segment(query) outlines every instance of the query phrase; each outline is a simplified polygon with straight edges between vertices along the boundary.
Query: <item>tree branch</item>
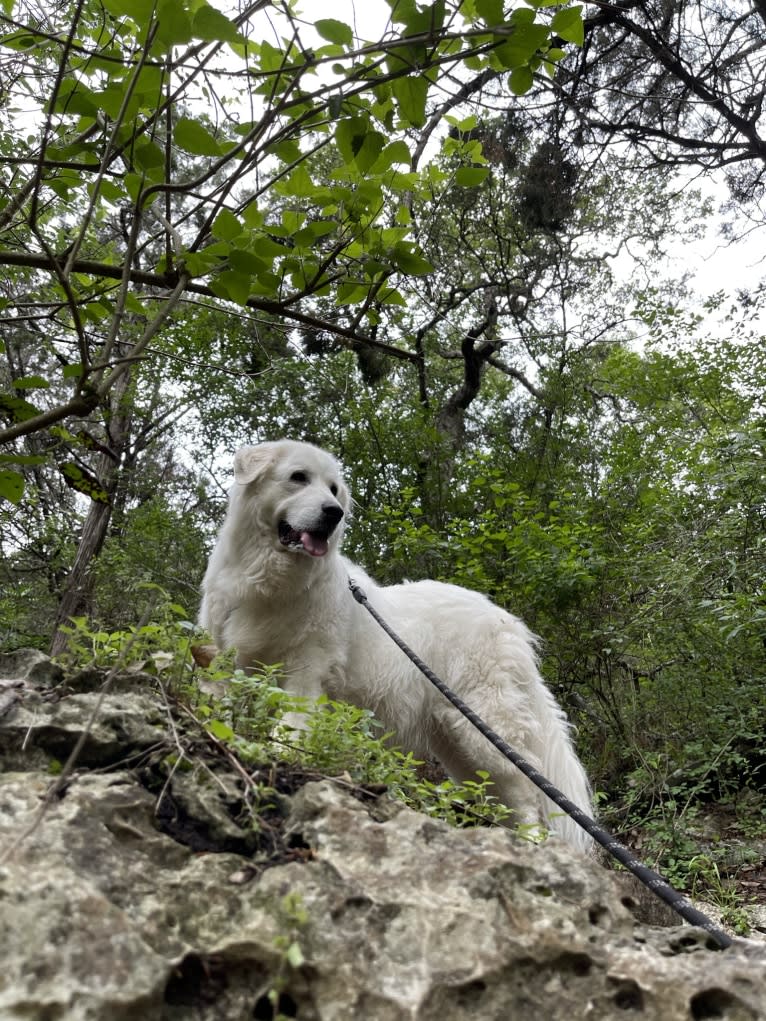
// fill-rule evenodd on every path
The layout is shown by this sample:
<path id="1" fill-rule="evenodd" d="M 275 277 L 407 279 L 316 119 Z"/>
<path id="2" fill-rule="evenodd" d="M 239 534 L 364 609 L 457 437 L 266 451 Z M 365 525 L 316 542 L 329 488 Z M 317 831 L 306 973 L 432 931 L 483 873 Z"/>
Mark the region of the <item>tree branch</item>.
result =
<path id="1" fill-rule="evenodd" d="M 762 161 L 766 162 L 766 141 L 759 135 L 754 122 L 736 113 L 722 98 L 706 85 L 702 79 L 687 68 L 666 42 L 655 35 L 649 30 L 626 16 L 624 6 L 618 8 L 601 0 L 592 0 L 615 23 L 641 41 L 662 66 L 678 81 L 685 85 L 691 93 L 713 110 L 739 134 L 748 140 L 751 149 Z"/>
<path id="2" fill-rule="evenodd" d="M 286 303 L 250 297 L 245 304 L 248 307 L 290 320 L 315 330 L 333 334 L 342 341 L 369 346 L 393 358 L 411 363 L 417 362 L 417 353 L 378 341 L 336 323 L 289 308 Z M 46 255 L 0 250 L 0 265 L 15 265 L 52 272 L 54 268 Z M 177 285 L 179 278 L 177 273 L 165 275 L 130 268 L 128 272 L 128 279 L 133 283 L 168 291 Z M 82 259 L 73 264 L 71 271 L 101 278 L 123 280 L 124 267 Z M 185 291 L 217 300 L 221 298 L 208 286 L 188 281 L 185 286 Z"/>

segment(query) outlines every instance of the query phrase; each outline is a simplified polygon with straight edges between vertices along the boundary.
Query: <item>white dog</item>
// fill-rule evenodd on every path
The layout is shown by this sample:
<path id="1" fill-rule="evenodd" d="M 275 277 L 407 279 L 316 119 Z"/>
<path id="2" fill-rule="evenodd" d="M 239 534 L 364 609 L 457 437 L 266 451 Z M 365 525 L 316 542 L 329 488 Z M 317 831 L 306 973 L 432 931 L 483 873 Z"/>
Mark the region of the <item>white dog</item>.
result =
<path id="1" fill-rule="evenodd" d="M 591 815 L 590 785 L 573 748 L 566 719 L 538 672 L 532 636 L 523 623 L 478 593 L 430 580 L 382 588 L 338 553 L 351 500 L 336 459 L 307 442 L 280 441 L 241 448 L 234 458 L 235 484 L 231 490 L 228 511 L 204 578 L 200 621 L 221 649 L 236 648 L 238 666 L 277 663 L 284 665 L 286 690 L 313 698 L 324 694 L 371 710 L 400 746 L 420 756 L 434 755 L 456 780 L 475 779 L 476 770 L 489 770 L 499 799 L 515 810 L 514 822 L 543 823 L 582 851 L 591 850 L 592 839 L 519 772 L 417 670 L 352 595 L 347 584 L 349 575 L 363 588 L 373 606 L 400 636 L 481 718 L 577 805 Z"/>

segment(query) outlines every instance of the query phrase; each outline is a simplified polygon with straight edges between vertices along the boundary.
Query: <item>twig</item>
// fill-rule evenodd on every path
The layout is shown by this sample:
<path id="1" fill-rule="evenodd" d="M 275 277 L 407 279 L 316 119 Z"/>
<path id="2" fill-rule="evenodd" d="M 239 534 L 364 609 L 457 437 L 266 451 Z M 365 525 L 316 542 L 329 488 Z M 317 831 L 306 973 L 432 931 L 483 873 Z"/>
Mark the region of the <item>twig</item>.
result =
<path id="1" fill-rule="evenodd" d="M 245 769 L 231 750 L 208 730 L 187 706 L 179 702 L 179 708 L 194 721 L 194 722 L 204 733 L 206 738 L 229 762 L 234 769 L 242 778 L 249 788 L 255 789 L 257 786 L 250 775 Z"/>

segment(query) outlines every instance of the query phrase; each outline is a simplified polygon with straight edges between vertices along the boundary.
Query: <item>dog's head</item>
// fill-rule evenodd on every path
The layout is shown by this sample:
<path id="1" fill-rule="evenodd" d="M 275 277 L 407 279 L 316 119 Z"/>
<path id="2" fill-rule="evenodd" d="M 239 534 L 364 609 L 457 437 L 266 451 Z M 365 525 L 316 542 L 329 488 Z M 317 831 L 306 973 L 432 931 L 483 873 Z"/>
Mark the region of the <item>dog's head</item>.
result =
<path id="1" fill-rule="evenodd" d="M 337 461 L 327 452 L 307 443 L 284 440 L 244 447 L 237 451 L 234 461 L 235 486 L 232 492 L 232 504 L 250 525 L 256 527 L 263 540 L 270 543 L 273 549 L 320 559 L 340 544 L 350 506 L 350 498 Z"/>

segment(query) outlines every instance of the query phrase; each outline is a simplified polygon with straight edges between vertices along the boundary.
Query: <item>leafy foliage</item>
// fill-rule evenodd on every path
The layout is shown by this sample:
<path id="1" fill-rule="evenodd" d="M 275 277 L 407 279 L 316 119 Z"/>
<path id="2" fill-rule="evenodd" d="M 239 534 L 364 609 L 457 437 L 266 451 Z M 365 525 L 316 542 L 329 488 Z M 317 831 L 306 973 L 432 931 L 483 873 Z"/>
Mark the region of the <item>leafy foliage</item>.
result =
<path id="1" fill-rule="evenodd" d="M 28 268 L 40 305 L 59 300 L 65 340 L 54 342 L 60 364 L 54 378 L 16 375 L 11 386 L 50 389 L 48 404 L 9 395 L 4 404 L 12 423 L 0 436 L 6 442 L 69 416 L 91 413 L 150 345 L 186 293 L 204 294 L 308 323 L 350 340 L 368 340 L 360 326 L 374 327 L 382 304 L 402 304 L 396 281 L 432 271 L 404 217 L 389 223 L 386 211 L 405 207 L 432 176 L 415 173 L 406 132 L 426 126 L 428 96 L 465 74 L 498 74 L 540 67 L 548 58 L 553 33 L 573 40 L 581 38 L 581 7 L 548 14 L 534 5 L 489 12 L 472 3 L 392 4 L 388 32 L 376 43 L 363 42 L 349 25 L 332 18 L 302 23 L 290 2 L 257 5 L 230 16 L 200 0 L 153 5 L 87 0 L 49 10 L 20 0 L 0 15 L 1 43 L 15 87 L 13 102 L 31 104 L 37 130 L 19 138 L 12 129 L 17 107 L 5 105 L 4 140 L 15 137 L 14 170 L 0 216 L 0 262 Z M 337 317 L 298 310 L 311 297 L 331 299 L 337 308 L 360 306 L 347 327 Z M 1 489 L 7 499 L 18 499 L 19 473 L 8 468 Z M 335 169 L 317 179 L 312 159 L 323 150 Z M 75 387 L 67 399 L 55 395 L 64 380 Z M 71 481 L 90 493 L 90 482 L 71 472 Z"/>
<path id="2" fill-rule="evenodd" d="M 458 784 L 448 779 L 432 780 L 421 774 L 422 763 L 394 747 L 370 711 L 324 698 L 309 706 L 306 700 L 284 691 L 279 685 L 282 678 L 279 664 L 265 666 L 249 675 L 233 668 L 230 656 L 218 656 L 205 670 L 196 666 L 191 655 L 192 644 L 200 637 L 180 606 L 163 601 L 156 620 L 118 633 L 95 629 L 84 619 L 75 619 L 67 630 L 69 646 L 59 659 L 70 670 L 84 666 L 141 670 L 155 675 L 190 708 L 207 732 L 217 741 L 227 745 L 240 761 L 251 766 L 274 764 L 301 766 L 317 774 L 343 778 L 349 783 L 387 788 L 391 795 L 418 810 L 457 825 L 476 825 L 508 821 L 513 813 L 493 795 L 491 777 L 485 772 L 478 773 L 476 780 Z M 528 839 L 539 840 L 546 836 L 536 827 L 523 826 L 519 832 Z M 305 728 L 295 731 L 285 718 L 297 712 L 305 717 Z M 262 802 L 267 804 L 270 791 L 262 790 Z"/>

